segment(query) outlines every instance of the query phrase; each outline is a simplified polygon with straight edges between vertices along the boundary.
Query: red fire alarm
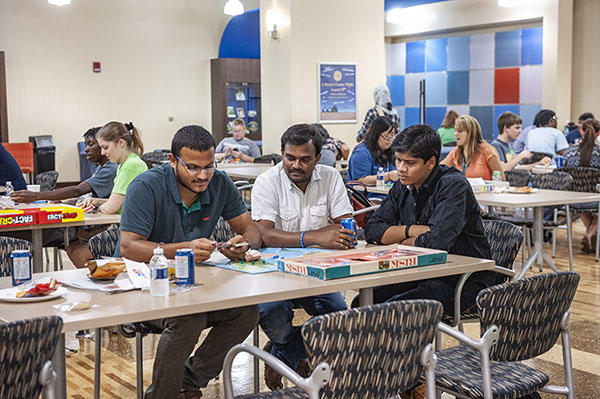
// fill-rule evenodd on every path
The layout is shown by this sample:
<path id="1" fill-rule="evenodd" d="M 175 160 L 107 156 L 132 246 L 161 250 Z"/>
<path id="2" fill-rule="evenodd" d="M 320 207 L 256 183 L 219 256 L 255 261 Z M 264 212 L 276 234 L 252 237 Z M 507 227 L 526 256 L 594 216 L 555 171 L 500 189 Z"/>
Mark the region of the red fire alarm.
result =
<path id="1" fill-rule="evenodd" d="M 100 73 L 101 71 L 101 62 L 93 62 L 93 72 L 96 73 Z"/>

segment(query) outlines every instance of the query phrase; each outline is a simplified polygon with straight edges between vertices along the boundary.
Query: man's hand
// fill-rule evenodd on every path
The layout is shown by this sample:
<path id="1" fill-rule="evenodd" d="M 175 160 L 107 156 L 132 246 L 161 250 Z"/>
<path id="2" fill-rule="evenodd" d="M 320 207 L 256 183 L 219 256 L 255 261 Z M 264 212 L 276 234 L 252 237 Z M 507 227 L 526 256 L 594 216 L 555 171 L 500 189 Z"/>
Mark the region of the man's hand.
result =
<path id="1" fill-rule="evenodd" d="M 429 226 L 421 225 L 411 225 L 409 229 L 409 237 L 406 238 L 415 238 L 430 231 L 430 230 Z"/>
<path id="2" fill-rule="evenodd" d="M 314 234 L 318 245 L 324 248 L 331 249 L 344 249 L 353 248 L 356 243 L 355 233 L 351 230 L 341 228 L 341 224 L 334 224 L 327 227 L 310 233 Z"/>
<path id="3" fill-rule="evenodd" d="M 237 235 L 226 242 L 224 247 L 220 248 L 219 251 L 224 255 L 230 259 L 235 261 L 244 259 L 244 255 L 250 248 L 248 244 L 246 243 L 246 239 L 241 235 Z M 239 243 L 243 243 L 247 244 L 240 247 L 227 246 L 233 244 L 237 244 Z"/>
<path id="4" fill-rule="evenodd" d="M 233 151 L 231 147 L 227 147 L 225 150 L 224 155 L 225 153 L 224 157 L 228 157 L 232 155 Z"/>
<path id="5" fill-rule="evenodd" d="M 522 152 L 517 155 L 517 157 L 519 160 L 520 161 L 525 159 L 529 159 L 532 155 L 530 151 L 528 150 L 523 150 Z"/>
<path id="6" fill-rule="evenodd" d="M 18 191 L 12 192 L 10 196 L 12 200 L 18 203 L 30 203 L 37 200 L 37 197 L 39 193 L 25 190 L 22 190 Z"/>
<path id="7" fill-rule="evenodd" d="M 194 252 L 196 262 L 203 262 L 209 258 L 216 247 L 216 242 L 205 238 L 199 238 L 192 241 L 191 240 L 192 248 Z"/>

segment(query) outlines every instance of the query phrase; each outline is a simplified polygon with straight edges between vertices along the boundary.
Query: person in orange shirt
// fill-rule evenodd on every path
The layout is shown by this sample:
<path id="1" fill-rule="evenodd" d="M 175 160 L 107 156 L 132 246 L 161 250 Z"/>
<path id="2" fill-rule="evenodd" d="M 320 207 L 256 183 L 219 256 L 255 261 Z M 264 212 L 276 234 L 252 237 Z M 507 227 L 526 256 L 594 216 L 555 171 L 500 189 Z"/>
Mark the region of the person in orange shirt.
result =
<path id="1" fill-rule="evenodd" d="M 475 178 L 480 177 L 486 180 L 491 180 L 493 171 L 501 171 L 503 181 L 504 176 L 498 154 L 494 147 L 483 140 L 480 124 L 473 116 L 463 115 L 455 120 L 455 133 L 457 145 L 446 157 L 441 164 L 451 167 L 455 167 L 460 171 L 468 178 Z"/>

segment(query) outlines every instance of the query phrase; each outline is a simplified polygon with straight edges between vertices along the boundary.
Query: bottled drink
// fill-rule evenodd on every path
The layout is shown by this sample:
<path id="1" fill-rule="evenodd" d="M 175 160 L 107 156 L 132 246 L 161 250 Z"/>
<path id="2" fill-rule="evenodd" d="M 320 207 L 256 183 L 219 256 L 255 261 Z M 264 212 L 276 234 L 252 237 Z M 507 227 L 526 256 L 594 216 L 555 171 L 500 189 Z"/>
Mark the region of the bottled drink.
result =
<path id="1" fill-rule="evenodd" d="M 379 167 L 377 174 L 376 183 L 376 187 L 379 188 L 384 188 L 385 184 L 384 175 L 384 169 L 381 167 Z"/>
<path id="2" fill-rule="evenodd" d="M 502 173 L 503 172 L 495 170 L 497 171 L 493 171 L 492 176 L 492 181 L 502 181 Z"/>
<path id="3" fill-rule="evenodd" d="M 6 190 L 5 195 L 10 195 L 13 191 L 14 193 L 14 188 L 11 181 L 6 181 L 5 186 Z"/>
<path id="4" fill-rule="evenodd" d="M 169 292 L 168 263 L 162 248 L 160 246 L 154 249 L 154 255 L 149 263 L 151 274 L 151 279 L 150 294 L 154 296 L 166 296 Z"/>

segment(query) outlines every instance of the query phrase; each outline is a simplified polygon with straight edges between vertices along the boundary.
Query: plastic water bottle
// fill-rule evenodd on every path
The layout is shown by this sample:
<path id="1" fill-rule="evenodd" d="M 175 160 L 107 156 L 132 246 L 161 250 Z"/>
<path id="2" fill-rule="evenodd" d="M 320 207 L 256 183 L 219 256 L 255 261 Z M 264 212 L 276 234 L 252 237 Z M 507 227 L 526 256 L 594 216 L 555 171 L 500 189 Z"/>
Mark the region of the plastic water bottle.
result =
<path id="1" fill-rule="evenodd" d="M 385 184 L 384 175 L 384 169 L 381 167 L 380 166 L 377 173 L 376 182 L 376 187 L 379 188 L 384 188 Z"/>
<path id="2" fill-rule="evenodd" d="M 150 294 L 154 296 L 165 296 L 169 294 L 168 262 L 164 254 L 163 250 L 160 246 L 154 249 L 154 255 L 150 261 L 149 265 L 151 273 L 151 279 Z"/>
<path id="3" fill-rule="evenodd" d="M 5 195 L 9 196 L 10 194 L 14 192 L 14 188 L 11 181 L 6 181 L 5 185 L 6 191 L 5 190 Z"/>

